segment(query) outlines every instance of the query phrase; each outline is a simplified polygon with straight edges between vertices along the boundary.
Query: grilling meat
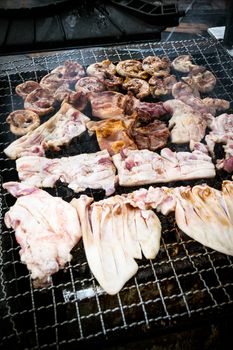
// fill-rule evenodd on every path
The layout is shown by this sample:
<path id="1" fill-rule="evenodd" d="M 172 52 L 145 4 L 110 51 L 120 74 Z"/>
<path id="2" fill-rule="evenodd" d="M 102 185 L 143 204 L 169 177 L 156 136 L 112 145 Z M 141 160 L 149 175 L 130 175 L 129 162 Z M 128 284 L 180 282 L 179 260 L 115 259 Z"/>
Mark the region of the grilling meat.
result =
<path id="1" fill-rule="evenodd" d="M 188 73 L 195 66 L 192 62 L 192 59 L 190 55 L 181 55 L 177 57 L 172 61 L 171 66 L 176 70 L 183 73 Z"/>
<path id="2" fill-rule="evenodd" d="M 55 99 L 53 95 L 50 90 L 41 87 L 34 90 L 26 96 L 24 103 L 24 108 L 30 110 L 31 110 L 36 113 L 40 116 L 46 115 L 54 110 Z"/>
<path id="3" fill-rule="evenodd" d="M 104 60 L 101 62 L 99 62 L 92 64 L 87 67 L 87 75 L 89 76 L 98 78 L 99 80 L 103 80 L 106 78 L 106 74 L 111 75 L 115 75 L 116 73 L 116 67 L 111 61 L 107 59 L 108 60 Z"/>
<path id="4" fill-rule="evenodd" d="M 53 73 L 58 74 L 58 75 L 63 81 L 72 85 L 76 83 L 79 79 L 85 76 L 85 71 L 83 66 L 77 62 L 76 61 L 68 60 L 66 61 L 65 61 L 63 66 L 60 66 L 52 70 L 51 73 Z"/>
<path id="5" fill-rule="evenodd" d="M 188 187 L 184 188 L 178 188 L 174 190 L 177 201 L 175 213 L 175 216 L 178 227 L 189 236 L 193 239 L 206 246 L 228 255 L 233 255 L 233 205 L 233 184 L 229 181 L 223 181 L 222 192 L 210 187 L 206 185 L 199 185 L 192 188 Z"/>
<path id="6" fill-rule="evenodd" d="M 45 154 L 45 150 L 51 148 L 56 151 L 60 149 L 60 146 L 68 144 L 72 138 L 76 137 L 82 134 L 86 129 L 86 124 L 90 119 L 79 111 L 68 104 L 64 103 L 56 114 L 47 121 L 34 130 L 31 131 L 25 135 L 11 143 L 4 151 L 9 158 L 14 159 L 27 155 L 33 155 L 42 156 Z"/>
<path id="7" fill-rule="evenodd" d="M 132 137 L 136 144 L 138 149 L 148 149 L 152 151 L 164 147 L 167 143 L 168 138 L 170 134 L 169 130 L 165 124 L 159 120 L 153 120 L 148 113 L 139 111 L 133 114 L 132 117 L 133 121 L 130 125 L 128 129 L 128 134 Z"/>
<path id="8" fill-rule="evenodd" d="M 127 281 L 137 273 L 138 266 L 134 259 L 141 259 L 142 255 L 141 250 L 147 259 L 153 259 L 157 255 L 160 245 L 161 225 L 157 217 L 153 211 L 134 208 L 130 205 L 125 203 L 121 196 L 112 197 L 106 200 L 91 204 L 93 200 L 86 196 L 82 196 L 78 199 L 73 199 L 71 203 L 76 209 L 80 219 L 82 231 L 84 247 L 90 269 L 101 286 L 108 294 L 114 294 L 118 293 Z"/>
<path id="9" fill-rule="evenodd" d="M 123 148 L 137 149 L 137 145 L 134 142 L 132 138 L 130 138 L 126 124 L 123 120 L 115 119 L 109 119 L 97 122 L 91 121 L 87 123 L 87 128 L 91 131 L 95 131 L 98 143 L 101 150 L 105 149 L 112 155 L 119 153 Z"/>
<path id="10" fill-rule="evenodd" d="M 148 83 L 145 80 L 137 78 L 129 78 L 127 77 L 122 85 L 123 88 L 127 90 L 132 92 L 138 99 L 142 99 L 145 97 L 150 95 L 150 87 Z"/>
<path id="11" fill-rule="evenodd" d="M 165 95 L 170 94 L 173 88 L 177 81 L 175 76 L 173 75 L 169 75 L 168 73 L 168 75 L 163 78 L 162 78 L 155 76 L 151 77 L 149 81 L 151 94 L 153 97 L 157 97 L 161 95 Z"/>
<path id="12" fill-rule="evenodd" d="M 213 90 L 216 84 L 216 78 L 213 73 L 205 69 L 207 68 L 201 66 L 197 66 L 193 68 L 189 74 L 189 79 L 190 77 L 192 82 L 193 81 L 200 93 L 205 93 L 209 92 Z"/>
<path id="13" fill-rule="evenodd" d="M 156 183 L 164 183 L 174 181 L 178 181 L 202 178 L 213 178 L 215 175 L 215 168 L 209 156 L 199 151 L 189 152 L 173 152 L 167 148 L 163 148 L 160 155 L 148 150 L 131 150 L 123 149 L 120 153 L 113 156 L 113 161 L 118 171 L 119 183 L 122 186 L 132 186 Z"/>
<path id="14" fill-rule="evenodd" d="M 158 74 L 162 71 L 169 73 L 170 71 L 170 65 L 171 65 L 170 61 L 167 57 L 163 57 L 161 58 L 157 56 L 148 56 L 143 60 L 142 65 L 143 70 L 153 76 Z"/>
<path id="15" fill-rule="evenodd" d="M 125 113 L 125 107 L 127 100 L 127 96 L 124 95 L 116 92 L 110 91 L 103 91 L 105 92 L 94 93 L 91 95 L 89 97 L 91 103 L 92 111 L 92 115 L 101 119 L 118 118 L 123 118 Z"/>
<path id="16" fill-rule="evenodd" d="M 212 115 L 207 114 L 203 114 L 195 110 L 191 107 L 179 100 L 170 100 L 166 101 L 163 105 L 166 110 L 172 114 L 172 118 L 169 121 L 169 128 L 171 128 L 171 141 L 174 143 L 180 144 L 184 143 L 188 143 L 192 140 L 198 142 L 202 140 L 205 135 L 206 127 L 207 127 L 209 118 L 212 118 Z"/>
<path id="17" fill-rule="evenodd" d="M 115 168 L 107 151 L 104 150 L 99 152 L 86 154 L 82 154 L 74 156 L 50 159 L 42 157 L 32 156 L 26 156 L 21 158 L 16 161 L 16 166 L 20 180 L 32 186 L 41 187 L 53 187 L 58 180 L 65 183 L 75 192 L 83 191 L 88 188 L 97 189 L 105 189 L 106 195 L 110 195 L 115 192 Z"/>
<path id="18" fill-rule="evenodd" d="M 129 60 L 120 61 L 116 66 L 116 70 L 118 74 L 124 77 L 137 78 L 143 79 L 147 79 L 148 75 L 148 73 L 143 70 L 142 64 L 140 61 L 132 59 L 127 59 Z"/>
<path id="19" fill-rule="evenodd" d="M 223 148 L 225 152 L 225 159 L 221 159 L 217 160 L 217 168 L 219 169 L 223 168 L 229 173 L 233 172 L 233 114 L 228 114 L 224 113 L 224 114 L 212 119 L 209 125 L 210 129 L 212 130 L 205 138 L 208 148 L 211 154 L 214 155 L 214 148 L 215 144 L 220 143 L 224 144 Z"/>
<path id="20" fill-rule="evenodd" d="M 25 99 L 27 95 L 36 89 L 40 87 L 40 84 L 34 81 L 27 81 L 25 82 L 20 84 L 16 86 L 15 90 L 18 95 Z"/>
<path id="21" fill-rule="evenodd" d="M 64 82 L 63 76 L 62 74 L 56 73 L 49 73 L 43 77 L 40 82 L 40 87 L 41 87 L 50 91 L 50 93 L 55 93 L 56 90 L 60 87 L 64 85 L 69 87 L 69 84 Z"/>
<path id="22" fill-rule="evenodd" d="M 5 223 L 8 228 L 14 228 L 16 240 L 21 248 L 19 253 L 22 263 L 26 264 L 37 287 L 51 283 L 51 275 L 63 267 L 71 260 L 72 256 L 70 252 L 74 246 L 78 243 L 81 237 L 81 229 L 79 219 L 76 211 L 71 205 L 60 198 L 51 196 L 45 191 L 16 182 L 3 183 L 3 188 L 7 189 L 13 196 L 19 197 L 16 202 L 5 215 Z"/>
<path id="23" fill-rule="evenodd" d="M 80 79 L 76 82 L 75 89 L 77 91 L 82 91 L 84 94 L 89 95 L 92 93 L 99 92 L 106 90 L 105 85 L 96 77 L 84 77 Z"/>
<path id="24" fill-rule="evenodd" d="M 8 117 L 7 116 L 6 122 L 10 124 L 10 129 L 13 134 L 21 136 L 24 135 L 30 131 L 36 129 L 40 124 L 40 120 L 39 116 L 35 113 L 29 110 L 16 110 L 12 112 L 11 112 Z"/>

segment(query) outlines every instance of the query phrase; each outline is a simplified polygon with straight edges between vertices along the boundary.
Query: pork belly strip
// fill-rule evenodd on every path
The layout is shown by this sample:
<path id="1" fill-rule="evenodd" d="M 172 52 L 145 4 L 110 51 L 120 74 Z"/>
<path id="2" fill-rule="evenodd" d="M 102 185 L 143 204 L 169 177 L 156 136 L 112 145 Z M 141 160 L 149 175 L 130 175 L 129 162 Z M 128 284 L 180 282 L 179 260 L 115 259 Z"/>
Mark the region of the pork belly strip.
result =
<path id="1" fill-rule="evenodd" d="M 119 183 L 122 186 L 131 186 L 156 183 L 164 183 L 172 181 L 187 180 L 201 178 L 211 178 L 215 176 L 215 168 L 210 157 L 206 154 L 196 150 L 192 152 L 173 152 L 167 148 L 163 148 L 160 155 L 148 150 L 130 150 L 126 149 L 113 156 L 113 161 L 118 171 Z"/>
<path id="2" fill-rule="evenodd" d="M 13 196 L 18 197 L 15 203 L 5 215 L 5 223 L 8 228 L 12 228 L 15 232 L 16 240 L 21 248 L 19 253 L 22 263 L 26 264 L 33 280 L 35 280 L 36 284 L 41 286 L 50 283 L 52 274 L 65 266 L 65 264 L 71 260 L 72 256 L 70 252 L 74 246 L 78 243 L 81 237 L 81 229 L 79 219 L 76 211 L 71 205 L 60 198 L 51 196 L 47 192 L 21 183 L 13 182 L 4 183 L 2 187 L 9 191 Z"/>
<path id="3" fill-rule="evenodd" d="M 12 159 L 16 159 L 22 156 L 29 155 L 33 155 L 42 156 L 45 154 L 45 150 L 50 148 L 57 151 L 61 148 L 58 147 L 68 144 L 71 140 L 71 139 L 80 135 L 86 130 L 86 124 L 90 119 L 79 111 L 67 103 L 64 103 L 56 114 L 47 121 L 34 130 L 12 142 L 4 151 L 7 156 Z"/>
<path id="4" fill-rule="evenodd" d="M 90 269 L 101 286 L 108 294 L 114 294 L 118 293 L 127 281 L 136 274 L 138 267 L 135 258 L 142 259 L 142 251 L 146 258 L 151 259 L 157 255 L 160 245 L 161 225 L 159 220 L 153 211 L 134 208 L 130 205 L 125 203 L 121 196 L 116 196 L 100 202 L 96 202 L 92 204 L 92 199 L 86 196 L 82 196 L 78 199 L 74 199 L 70 202 L 76 209 L 80 219 L 83 237 L 84 248 Z"/>
<path id="5" fill-rule="evenodd" d="M 39 187 L 54 187 L 55 183 L 59 180 L 67 184 L 69 188 L 77 192 L 83 191 L 87 188 L 98 189 L 104 189 L 107 196 L 115 192 L 115 169 L 109 153 L 105 150 L 99 152 L 87 154 L 82 154 L 74 156 L 50 159 L 44 157 L 30 156 L 21 157 L 16 162 L 16 167 L 18 174 L 20 180 L 29 185 Z"/>

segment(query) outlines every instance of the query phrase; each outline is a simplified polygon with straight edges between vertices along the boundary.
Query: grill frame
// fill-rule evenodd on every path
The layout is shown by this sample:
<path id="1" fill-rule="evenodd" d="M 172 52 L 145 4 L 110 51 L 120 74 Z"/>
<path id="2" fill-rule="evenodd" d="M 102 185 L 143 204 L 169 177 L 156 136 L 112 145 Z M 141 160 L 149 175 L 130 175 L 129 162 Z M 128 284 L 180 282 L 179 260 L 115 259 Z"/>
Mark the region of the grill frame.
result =
<path id="1" fill-rule="evenodd" d="M 0 345 L 18 344 L 23 348 L 33 349 L 44 348 L 65 349 L 68 344 L 71 349 L 77 346 L 85 346 L 94 343 L 105 344 L 131 338 L 135 339 L 200 322 L 200 316 L 203 322 L 227 314 L 233 310 L 233 258 L 216 252 L 193 241 L 177 229 L 172 214 L 167 217 L 160 216 L 163 228 L 160 252 L 154 261 L 140 260 L 138 274 L 128 282 L 118 295 L 110 296 L 103 292 L 89 270 L 81 242 L 73 252 L 73 259 L 66 269 L 53 275 L 51 287 L 39 289 L 33 288 L 28 271 L 19 258 L 19 247 L 15 242 L 13 230 L 6 230 L 3 219 L 5 213 L 15 200 L 1 188 L 0 207 L 1 211 L 0 264 L 0 309 L 4 333 Z M 233 101 L 233 59 L 228 56 L 220 42 L 210 39 L 175 42 L 134 44 L 85 49 L 18 57 L 12 57 L 3 63 L 0 58 L 0 105 L 3 111 L 1 115 L 1 138 L 0 149 L 1 181 L 17 180 L 14 161 L 10 160 L 3 154 L 3 150 L 14 137 L 9 131 L 5 119 L 9 112 L 22 106 L 22 101 L 14 92 L 15 85 L 26 79 L 38 80 L 45 74 L 68 59 L 74 59 L 86 66 L 94 62 L 108 58 L 115 62 L 129 58 L 138 59 L 155 54 L 160 56 L 166 55 L 172 59 L 181 54 L 191 54 L 195 63 L 204 65 L 217 75 L 218 81 L 216 88 L 209 96 L 224 98 Z M 69 201 L 75 195 L 59 183 L 57 188 L 47 191 L 57 196 L 62 194 L 64 199 Z M 211 185 L 219 188 L 222 180 L 226 178 L 226 174 L 219 173 L 217 179 L 206 181 Z M 97 199 L 104 195 L 96 191 L 86 191 Z M 130 192 L 134 189 L 119 188 L 118 193 Z M 70 151 L 66 149 L 53 156 L 63 156 Z M 74 147 L 76 153 L 82 152 L 83 148 L 78 148 L 75 142 Z M 85 146 L 90 140 L 85 138 L 80 140 Z M 191 185 L 204 181 L 188 181 Z M 168 186 L 180 185 L 180 183 L 172 183 Z"/>

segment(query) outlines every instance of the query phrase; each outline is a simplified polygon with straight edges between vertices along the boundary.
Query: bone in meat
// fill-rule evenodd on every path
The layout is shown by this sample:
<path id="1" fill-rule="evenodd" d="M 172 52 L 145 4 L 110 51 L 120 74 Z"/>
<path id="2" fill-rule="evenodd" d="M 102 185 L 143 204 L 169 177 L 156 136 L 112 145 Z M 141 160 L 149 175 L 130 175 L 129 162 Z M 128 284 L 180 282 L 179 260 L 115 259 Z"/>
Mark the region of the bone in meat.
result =
<path id="1" fill-rule="evenodd" d="M 26 265 L 31 274 L 32 279 L 35 280 L 37 286 L 42 286 L 51 282 L 51 275 L 65 266 L 65 264 L 71 260 L 72 256 L 70 252 L 74 246 L 78 243 L 81 237 L 81 229 L 79 219 L 75 210 L 71 205 L 60 198 L 51 196 L 45 191 L 16 182 L 3 183 L 3 187 L 15 196 L 19 197 L 16 202 L 5 215 L 5 223 L 8 228 L 14 228 L 16 240 L 21 247 L 20 252 L 21 261 Z"/>
<path id="2" fill-rule="evenodd" d="M 131 186 L 156 183 L 164 183 L 172 181 L 187 180 L 201 178 L 211 178 L 215 176 L 215 168 L 209 156 L 199 151 L 189 152 L 172 152 L 169 148 L 164 148 L 160 155 L 148 150 L 122 150 L 120 153 L 113 156 L 113 161 L 118 171 L 119 183 L 122 186 Z"/>
<path id="3" fill-rule="evenodd" d="M 138 266 L 134 259 L 141 259 L 141 249 L 146 258 L 153 259 L 157 255 L 160 245 L 161 225 L 155 213 L 149 210 L 142 210 L 135 208 L 128 204 L 125 204 L 120 196 L 113 197 L 102 201 L 91 204 L 92 199 L 86 196 L 82 196 L 78 199 L 73 199 L 71 203 L 76 208 L 79 215 L 81 224 L 85 251 L 90 268 L 98 282 L 107 293 L 112 294 L 118 293 L 127 281 L 137 273 Z"/>
<path id="4" fill-rule="evenodd" d="M 82 154 L 74 156 L 50 159 L 44 157 L 30 156 L 21 157 L 16 162 L 16 166 L 20 180 L 32 186 L 43 187 L 53 187 L 58 180 L 59 180 L 69 185 L 67 186 L 76 192 L 84 191 L 86 188 L 99 189 L 104 189 L 106 192 L 106 196 L 112 194 L 115 190 L 115 168 L 107 151 L 105 150 L 99 152 L 87 154 Z"/>
<path id="5" fill-rule="evenodd" d="M 86 129 L 86 124 L 90 119 L 79 111 L 68 104 L 64 103 L 56 114 L 47 121 L 34 130 L 16 140 L 9 145 L 4 151 L 9 158 L 14 159 L 27 155 L 33 155 L 42 156 L 45 154 L 45 150 L 51 148 L 55 151 L 61 149 L 58 147 L 65 145 L 69 143 L 71 139 L 82 134 Z"/>

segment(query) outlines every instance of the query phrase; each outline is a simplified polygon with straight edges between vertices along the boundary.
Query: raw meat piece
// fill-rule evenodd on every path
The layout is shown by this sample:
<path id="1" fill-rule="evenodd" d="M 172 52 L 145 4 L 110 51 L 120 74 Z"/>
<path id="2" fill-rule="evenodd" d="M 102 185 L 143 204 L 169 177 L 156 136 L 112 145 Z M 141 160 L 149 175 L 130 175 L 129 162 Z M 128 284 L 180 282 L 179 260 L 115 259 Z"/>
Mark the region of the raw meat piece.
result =
<path id="1" fill-rule="evenodd" d="M 100 121 L 97 122 L 91 121 L 87 123 L 87 128 L 91 131 L 95 131 L 98 143 L 101 150 L 105 149 L 112 155 L 119 153 L 121 149 L 128 148 L 133 149 L 137 149 L 137 145 L 134 142 L 130 137 L 127 130 L 127 125 L 123 120 L 115 119 L 109 119 Z"/>
<path id="2" fill-rule="evenodd" d="M 213 117 L 212 115 L 206 114 L 201 114 L 200 112 L 196 111 L 191 107 L 179 100 L 172 100 L 165 101 L 163 105 L 167 112 L 172 113 L 172 117 L 169 121 L 169 128 L 171 128 L 171 141 L 174 143 L 180 144 L 184 143 L 188 143 L 192 140 L 198 142 L 202 140 L 205 135 L 206 128 L 208 124 L 208 119 Z"/>
<path id="3" fill-rule="evenodd" d="M 82 154 L 70 157 L 66 157 L 50 159 L 42 157 L 30 156 L 22 157 L 16 161 L 16 166 L 18 173 L 19 179 L 32 186 L 43 187 L 53 187 L 58 180 L 68 184 L 68 187 L 77 192 L 83 191 L 87 188 L 98 189 L 104 189 L 106 192 L 106 196 L 112 194 L 115 190 L 115 168 L 107 151 L 104 150 L 96 153 Z"/>
<path id="4" fill-rule="evenodd" d="M 21 247 L 20 252 L 21 261 L 26 264 L 32 278 L 35 282 L 37 286 L 43 286 L 51 282 L 51 275 L 58 271 L 59 269 L 64 268 L 65 264 L 71 260 L 72 256 L 70 252 L 74 246 L 78 243 L 81 237 L 81 229 L 79 219 L 76 211 L 71 205 L 60 198 L 51 196 L 45 191 L 15 182 L 3 183 L 3 187 L 16 197 L 19 197 L 16 202 L 5 215 L 5 223 L 8 228 L 14 228 L 16 240 Z"/>
<path id="5" fill-rule="evenodd" d="M 215 176 L 215 168 L 209 156 L 199 151 L 189 152 L 173 152 L 167 148 L 163 148 L 160 155 L 148 150 L 122 150 L 121 153 L 113 156 L 113 161 L 118 171 L 119 183 L 122 186 L 131 186 L 156 183 L 164 183 L 172 181 L 177 181 L 194 179 L 199 178 L 211 178 Z"/>
<path id="6" fill-rule="evenodd" d="M 210 153 L 214 156 L 214 148 L 215 144 L 219 143 L 223 143 L 225 145 L 223 146 L 225 153 L 225 159 L 217 160 L 217 165 L 218 169 L 223 168 L 230 173 L 233 171 L 233 163 L 232 165 L 233 157 L 233 114 L 228 114 L 224 113 L 224 114 L 212 119 L 209 125 L 210 129 L 212 130 L 205 138 Z"/>
<path id="7" fill-rule="evenodd" d="M 82 196 L 78 199 L 73 199 L 71 203 L 77 210 L 80 219 L 85 251 L 89 266 L 95 277 L 103 289 L 109 294 L 114 294 L 118 293 L 127 281 L 137 273 L 138 266 L 134 259 L 142 259 L 141 249 L 146 259 L 153 259 L 157 254 L 160 246 L 161 226 L 160 222 L 154 212 L 149 210 L 142 210 L 135 208 L 128 204 L 124 203 L 124 199 L 120 196 L 116 196 L 102 201 L 91 204 L 92 199 L 86 196 Z"/>
<path id="8" fill-rule="evenodd" d="M 68 144 L 72 138 L 76 137 L 82 134 L 86 129 L 86 124 L 90 119 L 79 111 L 68 104 L 64 103 L 56 114 L 47 121 L 34 130 L 16 140 L 9 145 L 4 151 L 9 158 L 14 159 L 27 155 L 33 155 L 42 156 L 45 154 L 45 150 L 51 148 L 56 151 L 60 149 L 60 146 Z"/>

